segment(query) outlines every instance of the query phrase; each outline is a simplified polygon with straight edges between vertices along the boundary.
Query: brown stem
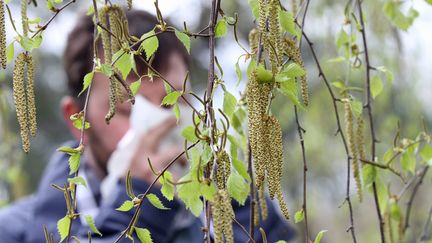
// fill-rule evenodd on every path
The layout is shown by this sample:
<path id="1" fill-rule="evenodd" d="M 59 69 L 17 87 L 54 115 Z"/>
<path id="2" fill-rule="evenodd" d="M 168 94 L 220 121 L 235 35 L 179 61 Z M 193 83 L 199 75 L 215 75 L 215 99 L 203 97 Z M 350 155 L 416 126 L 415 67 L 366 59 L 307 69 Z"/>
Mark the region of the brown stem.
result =
<path id="1" fill-rule="evenodd" d="M 405 214 L 405 221 L 403 231 L 405 232 L 409 226 L 409 222 L 411 211 L 412 206 L 414 199 L 417 194 L 419 188 L 422 183 L 425 176 L 428 171 L 429 167 L 430 166 L 426 166 L 421 173 L 421 174 L 417 183 L 416 183 L 410 196 L 410 198 L 407 204 L 407 206 Z"/>

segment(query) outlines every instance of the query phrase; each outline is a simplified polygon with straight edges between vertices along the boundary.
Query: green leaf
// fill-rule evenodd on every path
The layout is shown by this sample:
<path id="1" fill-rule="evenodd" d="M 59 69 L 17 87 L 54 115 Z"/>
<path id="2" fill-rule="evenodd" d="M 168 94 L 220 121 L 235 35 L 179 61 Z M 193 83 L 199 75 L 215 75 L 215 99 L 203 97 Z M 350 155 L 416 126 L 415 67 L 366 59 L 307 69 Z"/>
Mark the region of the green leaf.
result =
<path id="1" fill-rule="evenodd" d="M 186 34 L 177 30 L 175 32 L 176 37 L 180 40 L 185 47 L 190 54 L 190 37 Z"/>
<path id="2" fill-rule="evenodd" d="M 83 88 L 79 94 L 77 95 L 79 96 L 88 88 L 94 77 L 94 71 L 93 71 L 89 73 L 87 73 L 84 77 Z"/>
<path id="3" fill-rule="evenodd" d="M 279 89 L 282 93 L 283 94 L 289 98 L 293 104 L 299 106 L 299 107 L 303 107 L 303 106 L 299 100 L 298 97 L 298 92 L 296 83 L 294 79 L 290 80 L 292 81 L 284 82 L 280 83 L 280 89 Z"/>
<path id="4" fill-rule="evenodd" d="M 303 68 L 299 65 L 295 63 L 290 63 L 289 65 L 285 66 L 283 70 L 279 73 L 277 74 L 275 78 L 276 82 L 284 82 L 289 81 L 294 78 L 304 76 L 305 74 L 305 72 Z"/>
<path id="5" fill-rule="evenodd" d="M 200 183 L 195 180 L 191 181 L 191 182 L 178 185 L 177 187 L 178 197 L 184 202 L 187 209 L 190 209 L 193 214 L 197 217 L 200 215 L 203 209 L 203 204 L 200 198 L 200 193 L 195 193 L 200 191 L 200 187 L 201 187 Z M 185 176 L 179 181 L 185 181 L 190 180 L 195 178 L 197 176 L 192 177 L 191 174 L 189 174 Z"/>
<path id="6" fill-rule="evenodd" d="M 223 109 L 224 113 L 230 118 L 231 118 L 234 112 L 237 102 L 236 98 L 230 92 L 226 91 L 224 92 Z"/>
<path id="7" fill-rule="evenodd" d="M 6 50 L 7 62 L 8 63 L 9 63 L 13 60 L 14 56 L 14 42 L 13 42 L 9 44 Z"/>
<path id="8" fill-rule="evenodd" d="M 294 217 L 295 221 L 296 224 L 303 221 L 304 217 L 304 212 L 302 208 L 301 210 L 300 210 L 296 212 Z"/>
<path id="9" fill-rule="evenodd" d="M 369 164 L 365 164 L 362 169 L 362 174 L 363 182 L 365 187 L 369 187 L 375 180 L 377 176 L 377 172 L 375 167 L 374 166 Z"/>
<path id="10" fill-rule="evenodd" d="M 197 137 L 195 135 L 195 128 L 191 125 L 186 127 L 182 130 L 181 134 L 187 141 L 191 142 L 195 142 L 197 139 Z"/>
<path id="11" fill-rule="evenodd" d="M 75 153 L 80 153 L 80 151 L 75 148 L 67 147 L 68 146 L 63 146 L 59 148 L 58 147 L 57 151 L 60 152 L 66 153 L 70 155 L 77 154 Z"/>
<path id="12" fill-rule="evenodd" d="M 431 164 L 432 162 L 432 146 L 428 144 L 425 144 L 420 152 L 420 154 L 424 161 L 425 160 L 427 163 Z"/>
<path id="13" fill-rule="evenodd" d="M 82 118 L 77 118 L 79 119 L 75 119 L 71 122 L 73 122 L 73 126 L 78 129 L 81 130 L 83 126 L 82 123 Z M 84 129 L 86 129 L 90 128 L 90 123 L 86 121 L 85 124 Z"/>
<path id="14" fill-rule="evenodd" d="M 173 181 L 173 178 L 171 172 L 167 171 L 165 171 L 163 175 L 160 177 L 159 182 L 160 182 L 162 186 L 161 188 L 161 192 L 164 197 L 170 201 L 173 200 L 174 196 L 174 185 L 169 181 Z"/>
<path id="15" fill-rule="evenodd" d="M 177 124 L 180 120 L 181 114 L 180 109 L 178 103 L 177 103 L 175 104 L 174 105 L 173 109 L 177 122 Z"/>
<path id="16" fill-rule="evenodd" d="M 354 100 L 352 101 L 351 102 L 351 108 L 353 113 L 355 117 L 360 117 L 362 113 L 363 109 L 363 105 L 360 101 Z"/>
<path id="17" fill-rule="evenodd" d="M 84 178 L 80 176 L 75 176 L 77 177 L 69 178 L 68 177 L 68 182 L 71 183 L 78 185 L 83 185 L 81 186 L 87 187 L 87 184 Z"/>
<path id="18" fill-rule="evenodd" d="M 134 82 L 130 84 L 130 88 L 132 92 L 133 95 L 135 96 L 138 92 L 139 89 L 141 85 L 141 78 L 140 78 L 136 81 L 134 81 Z"/>
<path id="19" fill-rule="evenodd" d="M 347 33 L 346 33 L 344 29 L 341 29 L 338 34 L 337 37 L 336 42 L 336 46 L 338 50 L 342 47 L 346 45 L 349 45 L 350 39 L 350 38 Z"/>
<path id="20" fill-rule="evenodd" d="M 183 94 L 179 91 L 173 91 L 165 96 L 162 101 L 162 105 L 172 105 L 176 103 L 177 103 L 178 98 Z"/>
<path id="21" fill-rule="evenodd" d="M 394 76 L 392 72 L 385 67 L 383 66 L 378 67 L 376 68 L 377 70 L 382 72 L 386 75 L 386 79 L 391 82 L 394 80 Z"/>
<path id="22" fill-rule="evenodd" d="M 373 98 L 374 98 L 380 94 L 382 92 L 383 88 L 383 83 L 380 77 L 375 75 L 371 79 L 371 84 L 370 82 L 371 88 L 371 93 Z"/>
<path id="23" fill-rule="evenodd" d="M 110 77 L 114 74 L 112 73 L 114 73 L 112 68 L 111 65 L 107 64 L 101 64 L 100 67 L 100 72 L 102 72 L 105 76 Z"/>
<path id="24" fill-rule="evenodd" d="M 411 8 L 409 10 L 407 14 L 402 13 L 400 9 L 401 3 L 402 2 L 396 1 L 388 1 L 383 5 L 383 10 L 386 16 L 391 22 L 393 25 L 405 31 L 413 24 L 414 20 L 418 17 L 419 13 L 415 9 Z"/>
<path id="25" fill-rule="evenodd" d="M 19 41 L 24 50 L 28 51 L 28 52 L 32 51 L 33 47 L 33 39 L 29 38 L 30 37 L 20 36 Z"/>
<path id="26" fill-rule="evenodd" d="M 328 231 L 326 230 L 321 230 L 317 235 L 314 241 L 314 243 L 320 243 L 320 242 L 322 238 L 324 233 Z"/>
<path id="27" fill-rule="evenodd" d="M 134 204 L 131 200 L 128 200 L 124 201 L 122 205 L 115 210 L 119 211 L 126 212 L 131 210 L 133 208 Z"/>
<path id="28" fill-rule="evenodd" d="M 153 240 L 152 240 L 150 231 L 147 229 L 135 227 L 135 231 L 141 243 L 153 243 Z"/>
<path id="29" fill-rule="evenodd" d="M 71 220 L 67 215 L 57 221 L 57 229 L 60 235 L 60 242 L 62 242 L 67 236 L 69 232 L 69 228 L 71 223 Z"/>
<path id="30" fill-rule="evenodd" d="M 262 64 L 256 67 L 257 78 L 257 81 L 260 83 L 269 83 L 273 81 L 273 75 L 271 71 L 266 69 Z"/>
<path id="31" fill-rule="evenodd" d="M 235 199 L 240 205 L 244 205 L 245 202 L 249 194 L 250 189 L 249 185 L 242 176 L 240 176 L 237 172 L 233 170 L 229 176 L 227 181 L 227 185 L 228 191 L 231 197 Z"/>
<path id="32" fill-rule="evenodd" d="M 282 29 L 298 37 L 300 36 L 300 32 L 298 31 L 297 31 L 293 15 L 290 11 L 286 11 L 280 10 L 280 21 Z"/>
<path id="33" fill-rule="evenodd" d="M 155 31 L 153 30 L 150 31 L 142 35 L 140 39 L 145 41 L 143 41 L 141 44 L 139 48 L 144 50 L 146 55 L 147 60 L 156 52 L 159 46 L 159 41 L 157 37 L 155 35 Z"/>
<path id="34" fill-rule="evenodd" d="M 116 61 L 114 65 L 120 72 L 122 75 L 123 79 L 126 79 L 132 69 L 133 63 L 130 61 L 132 60 L 130 56 L 132 55 L 133 57 L 133 54 L 129 54 L 124 52 L 123 50 L 120 50 L 116 53 L 115 53 L 112 59 Z"/>
<path id="35" fill-rule="evenodd" d="M 227 23 L 225 19 L 219 19 L 215 27 L 215 37 L 217 38 L 225 36 L 227 31 Z"/>
<path id="36" fill-rule="evenodd" d="M 33 38 L 33 49 L 39 48 L 41 46 L 42 42 L 43 38 L 42 40 L 42 36 L 43 35 L 39 34 Z"/>
<path id="37" fill-rule="evenodd" d="M 215 186 L 213 182 L 213 184 L 200 183 L 200 191 L 201 195 L 207 199 L 208 200 L 213 201 L 214 195 L 216 194 L 216 190 L 217 191 Z"/>
<path id="38" fill-rule="evenodd" d="M 150 203 L 155 207 L 162 210 L 169 210 L 169 208 L 166 208 L 162 203 L 158 197 L 154 194 L 151 193 L 146 196 Z"/>
<path id="39" fill-rule="evenodd" d="M 288 243 L 284 240 L 280 240 L 276 242 L 274 243 Z"/>
<path id="40" fill-rule="evenodd" d="M 258 22 L 259 19 L 259 7 L 258 0 L 248 0 L 249 5 L 251 9 L 253 15 Z"/>
<path id="41" fill-rule="evenodd" d="M 236 85 L 237 87 L 242 79 L 242 72 L 240 68 L 239 62 L 237 61 L 235 65 L 235 69 L 238 79 Z"/>
<path id="42" fill-rule="evenodd" d="M 401 160 L 400 160 L 402 168 L 414 174 L 415 172 L 416 165 L 416 161 L 415 157 L 412 156 L 412 154 L 406 152 L 401 156 Z"/>
<path id="43" fill-rule="evenodd" d="M 75 173 L 77 172 L 80 165 L 80 159 L 81 155 L 80 153 L 76 153 L 71 155 L 68 161 L 69 161 L 69 165 L 70 171 L 69 173 L 70 175 Z"/>
<path id="44" fill-rule="evenodd" d="M 88 215 L 87 216 L 86 214 L 85 219 L 89 227 L 92 232 L 97 234 L 101 236 L 102 236 L 102 234 L 97 228 L 94 221 L 92 216 Z"/>

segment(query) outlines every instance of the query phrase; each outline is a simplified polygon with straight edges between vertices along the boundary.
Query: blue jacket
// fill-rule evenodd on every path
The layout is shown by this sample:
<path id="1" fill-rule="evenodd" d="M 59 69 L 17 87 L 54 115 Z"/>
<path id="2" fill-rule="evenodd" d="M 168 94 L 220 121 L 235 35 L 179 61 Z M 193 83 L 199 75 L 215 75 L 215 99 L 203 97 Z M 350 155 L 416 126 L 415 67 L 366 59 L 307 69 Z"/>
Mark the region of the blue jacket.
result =
<path id="1" fill-rule="evenodd" d="M 63 153 L 55 152 L 46 169 L 37 191 L 33 194 L 23 199 L 0 211 L 0 243 L 6 243 L 45 242 L 43 230 L 43 224 L 47 227 L 48 231 L 54 234 L 56 241 L 60 241 L 56 226 L 57 221 L 65 215 L 67 210 L 63 194 L 51 186 L 52 184 L 63 185 L 67 180 L 69 172 L 68 163 L 68 155 Z M 165 201 L 159 189 L 155 187 L 150 192 L 157 195 L 170 210 L 159 210 L 147 202 L 143 203 L 137 227 L 147 228 L 150 232 L 155 243 L 171 242 L 176 243 L 199 243 L 203 242 L 202 224 L 200 219 L 192 216 L 176 198 L 172 202 Z M 99 213 L 94 219 L 98 228 L 104 236 L 93 236 L 92 242 L 113 242 L 127 226 L 130 221 L 134 210 L 127 212 L 120 212 L 116 210 L 124 201 L 129 199 L 126 194 L 124 182 L 120 181 L 114 190 L 115 200 L 111 203 L 100 203 L 100 182 L 84 162 L 80 168 L 86 170 L 88 187 L 90 187 L 99 208 Z M 295 233 L 291 227 L 277 213 L 272 203 L 268 200 L 268 219 L 260 224 L 266 233 L 268 242 L 272 243 L 281 240 L 289 240 L 293 238 Z M 247 230 L 249 227 L 249 205 L 248 201 L 243 207 L 233 201 L 233 206 L 237 219 Z M 81 239 L 86 239 L 89 228 L 81 223 L 80 219 L 75 219 L 72 226 L 72 234 Z M 248 241 L 248 237 L 237 224 L 233 224 L 235 243 L 244 243 Z M 145 182 L 133 178 L 133 189 L 136 194 L 143 193 L 149 185 Z M 256 229 L 255 238 L 258 242 L 262 242 L 260 232 Z M 131 242 L 127 238 L 119 242 Z"/>

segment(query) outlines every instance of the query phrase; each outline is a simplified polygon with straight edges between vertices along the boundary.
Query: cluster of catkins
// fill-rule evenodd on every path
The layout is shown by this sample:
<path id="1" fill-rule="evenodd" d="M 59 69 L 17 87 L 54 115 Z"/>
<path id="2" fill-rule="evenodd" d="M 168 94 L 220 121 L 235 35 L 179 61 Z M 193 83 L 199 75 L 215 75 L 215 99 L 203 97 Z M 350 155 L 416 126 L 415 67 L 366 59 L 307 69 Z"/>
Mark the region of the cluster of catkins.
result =
<path id="1" fill-rule="evenodd" d="M 122 43 L 129 43 L 129 32 L 127 19 L 123 10 L 119 5 L 106 5 L 99 12 L 99 20 L 104 29 L 101 30 L 101 36 L 105 63 L 111 64 L 114 60 L 113 55 L 122 49 Z M 126 91 L 129 99 L 133 101 L 133 95 L 128 85 L 122 80 L 116 69 L 109 78 L 110 79 L 109 92 L 109 110 L 105 117 L 105 120 L 108 124 L 115 114 L 115 109 L 117 102 L 123 102 L 125 99 L 121 86 L 122 85 Z"/>
<path id="2" fill-rule="evenodd" d="M 269 113 L 269 106 L 273 95 L 272 90 L 279 85 L 275 82 L 264 82 L 260 80 L 255 69 L 252 68 L 246 90 L 246 99 L 248 107 L 248 125 L 250 141 L 256 176 L 256 184 L 259 190 L 260 204 L 263 218 L 265 218 L 265 200 L 262 200 L 263 196 L 263 184 L 267 177 L 269 194 L 271 199 L 276 198 L 278 199 L 282 212 L 286 218 L 289 218 L 289 213 L 282 194 L 281 182 L 283 159 L 283 154 L 282 131 L 281 126 L 277 118 Z M 288 37 L 281 36 L 281 30 L 279 16 L 280 5 L 279 0 L 259 0 L 259 16 L 258 29 L 255 29 L 250 32 L 249 39 L 254 59 L 258 59 L 257 65 L 263 65 L 270 64 L 273 76 L 277 75 L 284 66 L 284 57 L 302 67 L 304 67 L 299 48 L 294 40 Z M 306 79 L 306 75 L 299 78 L 303 103 L 308 106 L 308 89 Z"/>
<path id="3" fill-rule="evenodd" d="M 224 150 L 216 152 L 216 160 L 215 160 L 213 155 L 208 163 L 211 169 L 213 166 L 213 161 L 216 162 L 217 170 L 215 170 L 216 174 L 214 177 L 215 183 L 218 189 L 212 204 L 213 223 L 215 243 L 219 243 L 224 242 L 230 243 L 234 242 L 233 239 L 233 231 L 232 226 L 234 215 L 231 203 L 231 199 L 227 191 L 227 181 L 229 176 L 231 172 L 231 164 L 230 159 L 228 153 Z"/>
<path id="4" fill-rule="evenodd" d="M 360 165 L 359 161 L 366 158 L 364 147 L 364 141 L 363 132 L 364 122 L 361 117 L 357 119 L 357 124 L 356 131 L 354 131 L 354 117 L 351 105 L 350 99 L 344 99 L 345 126 L 346 133 L 347 137 L 347 142 L 349 153 L 352 160 L 352 165 L 353 175 L 355 179 L 357 189 L 357 193 L 360 201 L 362 201 L 362 185 L 361 180 Z"/>

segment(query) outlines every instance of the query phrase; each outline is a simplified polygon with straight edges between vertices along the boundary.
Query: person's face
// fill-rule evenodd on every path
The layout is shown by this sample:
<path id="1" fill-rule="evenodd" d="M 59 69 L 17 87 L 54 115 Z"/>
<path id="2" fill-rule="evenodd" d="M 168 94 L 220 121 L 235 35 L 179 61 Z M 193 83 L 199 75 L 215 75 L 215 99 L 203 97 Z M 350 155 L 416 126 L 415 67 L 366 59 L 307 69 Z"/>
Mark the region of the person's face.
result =
<path id="1" fill-rule="evenodd" d="M 107 163 L 109 158 L 115 149 L 119 141 L 125 134 L 129 128 L 129 118 L 131 110 L 131 106 L 130 102 L 117 103 L 115 116 L 111 120 L 109 124 L 106 124 L 105 117 L 109 108 L 109 79 L 101 73 L 97 73 L 94 77 L 92 84 L 90 96 L 87 109 L 87 120 L 92 125 L 86 132 L 85 138 L 86 142 L 86 149 L 90 149 L 91 157 L 102 170 L 106 170 Z M 175 88 L 181 90 L 184 79 L 187 73 L 187 67 L 180 55 L 175 53 L 170 56 L 167 68 L 165 72 L 161 73 Z M 159 106 L 166 93 L 162 79 L 156 78 L 152 82 L 145 78 L 143 78 L 141 86 L 138 92 L 155 105 Z M 126 82 L 131 83 L 137 80 L 135 78 L 130 75 Z"/>

